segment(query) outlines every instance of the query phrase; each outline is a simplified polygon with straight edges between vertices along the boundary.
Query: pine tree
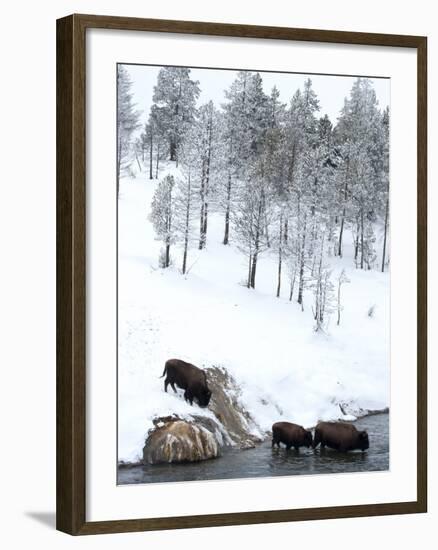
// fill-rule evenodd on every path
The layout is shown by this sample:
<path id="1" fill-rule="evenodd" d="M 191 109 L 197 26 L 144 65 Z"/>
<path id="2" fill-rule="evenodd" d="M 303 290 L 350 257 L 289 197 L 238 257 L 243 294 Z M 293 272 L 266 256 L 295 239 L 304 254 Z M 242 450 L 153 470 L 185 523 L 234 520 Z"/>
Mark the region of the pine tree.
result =
<path id="1" fill-rule="evenodd" d="M 189 248 L 194 241 L 193 228 L 193 222 L 199 211 L 199 190 L 201 178 L 200 171 L 200 164 L 202 164 L 199 157 L 198 142 L 199 137 L 196 126 L 192 125 L 188 130 L 180 147 L 180 169 L 181 177 L 177 178 L 176 182 L 174 223 L 176 240 L 183 245 L 182 274 L 186 274 L 187 270 L 187 263 Z"/>
<path id="2" fill-rule="evenodd" d="M 135 110 L 131 92 L 132 83 L 127 70 L 123 65 L 118 65 L 117 68 L 117 191 L 119 190 L 120 182 L 120 178 L 125 174 L 132 162 L 133 157 L 132 142 L 133 133 L 139 126 L 139 111 Z"/>
<path id="3" fill-rule="evenodd" d="M 216 131 L 216 117 L 213 102 L 211 101 L 199 109 L 196 130 L 199 133 L 200 139 L 198 143 L 198 148 L 201 167 L 200 186 L 200 204 L 199 241 L 199 250 L 203 249 L 206 245 L 208 224 L 209 200 L 211 182 L 211 178 L 213 170 L 213 162 L 214 148 L 216 141 L 213 136 Z"/>
<path id="4" fill-rule="evenodd" d="M 331 281 L 331 271 L 325 261 L 325 234 L 322 233 L 319 240 L 319 247 L 315 271 L 311 281 L 310 287 L 313 291 L 314 301 L 312 308 L 315 322 L 315 331 L 323 330 L 327 325 L 329 316 L 334 311 L 334 287 Z"/>
<path id="5" fill-rule="evenodd" d="M 248 173 L 252 168 L 263 150 L 266 133 L 269 126 L 269 109 L 268 98 L 263 90 L 263 82 L 259 73 L 252 73 L 248 71 L 240 71 L 229 89 L 225 94 L 227 101 L 223 106 L 224 112 L 224 129 L 225 149 L 227 157 L 227 178 L 224 195 L 225 223 L 223 244 L 228 244 L 230 237 L 230 222 L 232 211 L 234 189 L 236 182 L 245 181 Z"/>
<path id="6" fill-rule="evenodd" d="M 290 211 L 295 218 L 294 223 L 298 237 L 296 242 L 297 248 L 296 255 L 298 267 L 297 271 L 298 279 L 298 292 L 297 301 L 303 309 L 303 297 L 307 249 L 309 242 L 309 216 L 312 212 L 312 198 L 317 168 L 315 150 L 318 137 L 318 123 L 316 114 L 319 109 L 319 102 L 313 89 L 311 80 L 307 79 L 304 84 L 304 89 L 302 93 L 298 90 L 293 97 L 290 107 L 286 130 L 286 138 L 289 151 L 288 184 L 290 199 L 293 205 Z"/>
<path id="7" fill-rule="evenodd" d="M 389 108 L 387 108 L 382 115 L 382 134 L 381 132 L 382 139 L 381 158 L 382 162 L 381 171 L 382 186 L 381 193 L 381 202 L 384 206 L 384 232 L 383 241 L 382 258 L 381 271 L 384 272 L 385 268 L 387 241 L 389 218 Z"/>
<path id="8" fill-rule="evenodd" d="M 187 262 L 189 249 L 190 245 L 193 240 L 193 221 L 195 214 L 195 209 L 197 193 L 192 176 L 192 169 L 188 167 L 183 176 L 183 177 L 176 179 L 175 209 L 175 227 L 176 239 L 183 244 L 183 252 L 182 265 L 181 270 L 182 274 L 186 274 L 187 270 Z"/>
<path id="9" fill-rule="evenodd" d="M 196 102 L 200 93 L 199 82 L 195 81 L 190 78 L 190 69 L 185 67 L 163 67 L 159 72 L 156 85 L 154 88 L 153 99 L 156 118 L 161 128 L 163 134 L 168 141 L 169 155 L 171 161 L 178 161 L 178 153 L 183 138 L 188 128 L 194 121 L 196 110 Z"/>
<path id="10" fill-rule="evenodd" d="M 268 248 L 266 238 L 265 228 L 266 218 L 270 218 L 270 212 L 267 211 L 267 203 L 265 199 L 265 194 L 264 183 L 258 168 L 254 168 L 251 179 L 248 179 L 240 190 L 239 194 L 239 198 L 236 209 L 233 213 L 233 224 L 236 235 L 238 248 L 248 259 L 248 263 L 247 280 L 246 284 L 247 288 L 255 288 L 257 267 L 260 255 Z"/>
<path id="11" fill-rule="evenodd" d="M 176 230 L 174 222 L 175 208 L 175 201 L 173 192 L 175 185 L 175 181 L 173 176 L 167 175 L 164 179 L 160 181 L 156 189 L 152 200 L 151 207 L 150 220 L 152 223 L 158 239 L 162 241 L 165 247 L 164 252 L 160 258 L 160 266 L 166 268 L 170 266 L 171 259 L 170 256 L 170 248 L 176 239 Z"/>
<path id="12" fill-rule="evenodd" d="M 341 181 L 340 196 L 342 206 L 341 221 L 338 243 L 338 255 L 342 255 L 343 236 L 345 224 L 349 222 L 356 225 L 356 253 L 355 258 L 362 270 L 367 263 L 366 254 L 372 245 L 371 241 L 367 243 L 367 238 L 373 239 L 373 233 L 368 227 L 368 222 L 374 223 L 381 214 L 381 203 L 378 199 L 382 189 L 382 183 L 386 181 L 387 168 L 384 159 L 384 128 L 375 93 L 369 79 L 358 78 L 354 84 L 349 97 L 345 101 L 336 129 L 336 134 L 340 156 L 342 160 L 338 176 Z"/>

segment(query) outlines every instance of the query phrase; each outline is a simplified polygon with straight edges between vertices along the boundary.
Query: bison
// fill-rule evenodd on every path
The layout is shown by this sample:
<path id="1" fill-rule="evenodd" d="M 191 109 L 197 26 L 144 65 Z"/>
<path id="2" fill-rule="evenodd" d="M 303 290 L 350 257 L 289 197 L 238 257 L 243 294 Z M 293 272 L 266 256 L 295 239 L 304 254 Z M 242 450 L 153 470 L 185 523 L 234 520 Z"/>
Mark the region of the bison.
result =
<path id="1" fill-rule="evenodd" d="M 293 446 L 298 452 L 300 445 L 308 448 L 312 446 L 312 434 L 310 430 L 305 430 L 303 427 L 293 423 L 287 422 L 278 422 L 273 424 L 272 429 L 272 448 L 275 444 L 279 448 L 281 443 L 285 444 L 288 450 Z"/>
<path id="2" fill-rule="evenodd" d="M 367 431 L 358 431 L 352 424 L 341 422 L 319 422 L 315 429 L 313 448 L 316 448 L 320 444 L 322 449 L 326 446 L 341 452 L 345 452 L 353 450 L 359 450 L 364 451 L 369 448 L 369 440 Z"/>
<path id="3" fill-rule="evenodd" d="M 195 398 L 200 407 L 207 407 L 209 403 L 212 394 L 207 384 L 206 373 L 201 369 L 187 362 L 177 359 L 170 359 L 166 361 L 162 377 L 166 376 L 164 383 L 164 389 L 166 393 L 169 383 L 176 394 L 177 391 L 175 385 L 184 390 L 184 398 L 192 405 Z"/>

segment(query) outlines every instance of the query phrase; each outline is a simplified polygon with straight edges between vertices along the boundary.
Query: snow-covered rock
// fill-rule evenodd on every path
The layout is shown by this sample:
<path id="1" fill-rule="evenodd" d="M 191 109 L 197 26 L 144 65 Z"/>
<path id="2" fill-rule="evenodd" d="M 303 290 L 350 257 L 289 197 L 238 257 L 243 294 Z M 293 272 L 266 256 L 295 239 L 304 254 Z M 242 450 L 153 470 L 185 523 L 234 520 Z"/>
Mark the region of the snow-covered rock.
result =
<path id="1" fill-rule="evenodd" d="M 249 448 L 253 447 L 255 443 L 262 441 L 263 435 L 259 427 L 249 412 L 245 408 L 240 398 L 241 391 L 237 383 L 224 367 L 215 367 L 206 368 L 208 385 L 212 392 L 212 395 L 209 407 L 223 428 L 227 436 L 225 444 L 229 443 L 245 448 Z"/>
<path id="2" fill-rule="evenodd" d="M 254 448 L 255 444 L 262 441 L 262 436 L 259 428 L 250 414 L 244 407 L 240 400 L 240 388 L 232 376 L 222 367 L 211 367 L 206 369 L 208 384 L 212 392 L 212 398 L 209 405 L 209 409 L 198 409 L 195 414 L 188 415 L 183 418 L 177 415 L 155 418 L 153 422 L 154 427 L 150 430 L 143 450 L 143 462 L 151 464 L 166 462 L 190 462 L 203 460 L 219 456 L 220 448 L 224 446 L 232 446 L 236 445 L 243 449 Z"/>
<path id="3" fill-rule="evenodd" d="M 165 422 L 161 421 L 161 425 L 156 427 L 150 434 L 146 441 L 143 451 L 143 459 L 145 463 L 154 464 L 165 463 L 195 462 L 218 457 L 220 453 L 220 448 L 218 440 L 213 432 L 198 423 L 177 419 L 170 419 Z"/>

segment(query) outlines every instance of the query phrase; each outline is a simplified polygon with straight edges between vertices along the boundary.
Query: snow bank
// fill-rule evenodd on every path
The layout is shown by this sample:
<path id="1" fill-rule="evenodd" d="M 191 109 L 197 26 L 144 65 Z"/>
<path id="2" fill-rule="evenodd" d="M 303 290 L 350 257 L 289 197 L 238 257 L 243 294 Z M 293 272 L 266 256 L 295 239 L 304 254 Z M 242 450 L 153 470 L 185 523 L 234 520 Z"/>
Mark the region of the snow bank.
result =
<path id="1" fill-rule="evenodd" d="M 188 405 L 180 393 L 164 393 L 161 377 L 166 359 L 177 357 L 203 368 L 215 366 L 225 368 L 240 385 L 240 399 L 262 432 L 269 431 L 274 421 L 289 420 L 310 428 L 319 420 L 354 419 L 356 411 L 379 410 L 389 406 L 389 274 L 355 269 L 347 241 L 344 259 L 332 258 L 332 266 L 335 277 L 344 267 L 351 282 L 342 286 L 344 308 L 340 327 L 333 316 L 327 334 L 313 332 L 310 292 L 304 294 L 304 313 L 298 304 L 288 301 L 286 275 L 284 279 L 284 297 L 275 298 L 277 268 L 275 258 L 266 253 L 261 256 L 258 268 L 256 290 L 249 290 L 240 284 L 246 273 L 246 259 L 232 246 L 222 246 L 223 215 L 210 215 L 207 247 L 203 252 L 191 247 L 188 260 L 189 272 L 185 277 L 180 274 L 181 251 L 172 247 L 173 266 L 165 270 L 157 268 L 161 245 L 156 240 L 148 215 L 157 180 L 150 181 L 144 173 L 135 178 L 122 180 L 119 201 L 119 394 L 118 461 L 133 462 L 140 460 L 144 443 L 154 418 L 175 414 L 183 419 L 195 414 L 215 418 L 210 410 Z M 370 317 L 367 312 L 373 305 L 375 313 Z"/>

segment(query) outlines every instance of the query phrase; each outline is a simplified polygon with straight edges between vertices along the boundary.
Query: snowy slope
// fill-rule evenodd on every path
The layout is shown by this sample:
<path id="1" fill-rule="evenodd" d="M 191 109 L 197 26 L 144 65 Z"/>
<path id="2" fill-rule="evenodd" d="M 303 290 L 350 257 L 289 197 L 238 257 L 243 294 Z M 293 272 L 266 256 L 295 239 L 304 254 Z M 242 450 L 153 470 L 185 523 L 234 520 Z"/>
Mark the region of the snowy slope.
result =
<path id="1" fill-rule="evenodd" d="M 191 413 L 213 415 L 207 410 L 186 404 L 181 395 L 165 394 L 161 377 L 166 359 L 177 357 L 201 367 L 223 365 L 241 385 L 243 402 L 262 430 L 269 430 L 273 422 L 282 419 L 312 427 L 320 419 L 332 419 L 341 417 L 339 403 L 350 403 L 356 408 L 377 409 L 389 406 L 389 275 L 374 271 L 355 270 L 348 244 L 353 240 L 347 235 L 344 259 L 331 259 L 335 277 L 344 266 L 351 281 L 342 287 L 344 310 L 339 328 L 333 315 L 327 334 L 314 333 L 310 292 L 305 295 L 304 313 L 296 302 L 289 302 L 286 272 L 284 279 L 284 297 L 276 299 L 276 260 L 267 253 L 262 255 L 258 266 L 256 290 L 249 290 L 241 284 L 247 269 L 245 258 L 232 246 L 222 246 L 223 215 L 210 215 L 207 248 L 201 252 L 194 247 L 189 250 L 189 272 L 185 277 L 180 274 L 181 253 L 175 246 L 172 251 L 173 267 L 165 270 L 157 268 L 161 243 L 156 241 L 149 218 L 150 204 L 157 182 L 140 173 L 136 178 L 122 180 L 119 201 L 119 460 L 130 462 L 139 460 L 147 432 L 152 426 L 152 417 L 175 413 L 183 416 Z M 368 317 L 368 309 L 375 305 L 374 316 Z"/>

